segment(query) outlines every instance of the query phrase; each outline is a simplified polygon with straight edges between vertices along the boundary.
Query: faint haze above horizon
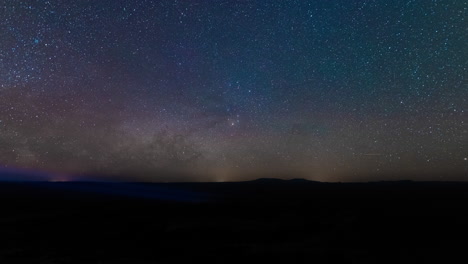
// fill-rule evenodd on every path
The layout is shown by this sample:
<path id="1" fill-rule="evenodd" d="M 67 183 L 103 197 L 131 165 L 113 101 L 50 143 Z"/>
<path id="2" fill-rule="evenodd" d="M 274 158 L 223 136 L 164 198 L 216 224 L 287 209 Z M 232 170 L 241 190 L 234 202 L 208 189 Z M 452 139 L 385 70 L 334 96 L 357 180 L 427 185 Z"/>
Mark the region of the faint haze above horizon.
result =
<path id="1" fill-rule="evenodd" d="M 103 175 L 99 179 L 147 181 L 238 181 L 273 175 L 280 178 L 302 178 L 319 181 L 438 180 L 462 180 L 468 173 L 468 149 L 467 18 L 468 2 L 445 0 L 424 1 L 348 0 L 326 1 L 274 0 L 270 1 L 240 0 L 236 1 L 68 0 L 58 1 L 0 0 L 0 173 L 10 171 L 46 172 L 60 180 L 76 179 L 77 175 Z"/>

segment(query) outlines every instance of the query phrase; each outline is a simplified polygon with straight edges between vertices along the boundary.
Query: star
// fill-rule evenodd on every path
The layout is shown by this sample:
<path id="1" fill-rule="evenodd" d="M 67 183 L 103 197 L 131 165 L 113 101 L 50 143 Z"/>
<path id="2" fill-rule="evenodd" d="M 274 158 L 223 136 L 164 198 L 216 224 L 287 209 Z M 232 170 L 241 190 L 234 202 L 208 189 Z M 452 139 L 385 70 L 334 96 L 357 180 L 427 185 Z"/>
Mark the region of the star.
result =
<path id="1" fill-rule="evenodd" d="M 453 175 L 466 173 L 466 153 L 462 147 L 467 143 L 465 114 L 466 94 L 463 84 L 466 77 L 465 19 L 457 1 L 414 1 L 389 5 L 380 0 L 357 5 L 352 0 L 330 5 L 329 1 L 295 1 L 294 6 L 279 0 L 240 3 L 236 1 L 212 2 L 174 1 L 169 4 L 156 1 L 92 1 L 83 9 L 70 0 L 64 0 L 59 4 L 49 1 L 8 1 L 3 5 L 2 34 L 0 41 L 0 166 L 57 171 L 64 174 L 95 172 L 110 174 L 125 172 L 156 172 L 162 170 L 201 170 L 200 175 L 215 171 L 224 173 L 299 171 L 311 179 L 326 174 L 325 181 L 377 180 L 382 175 L 422 175 L 428 179 L 434 174 Z"/>

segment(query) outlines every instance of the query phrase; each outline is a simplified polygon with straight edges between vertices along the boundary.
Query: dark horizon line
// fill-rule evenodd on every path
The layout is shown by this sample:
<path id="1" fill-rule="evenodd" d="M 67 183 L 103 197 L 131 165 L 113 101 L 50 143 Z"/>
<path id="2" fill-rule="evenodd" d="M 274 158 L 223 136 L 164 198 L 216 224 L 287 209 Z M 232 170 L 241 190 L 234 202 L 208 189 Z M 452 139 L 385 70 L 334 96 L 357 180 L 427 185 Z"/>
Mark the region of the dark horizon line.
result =
<path id="1" fill-rule="evenodd" d="M 133 181 L 121 180 L 123 181 L 115 180 L 81 180 L 77 179 L 73 180 L 28 180 L 0 179 L 0 184 L 5 183 L 49 183 L 53 184 L 70 183 L 87 183 L 110 184 L 218 184 L 241 183 L 295 183 L 326 184 L 370 184 L 393 183 L 412 183 L 416 184 L 425 183 L 455 183 L 468 184 L 468 181 L 456 180 L 414 180 L 410 179 L 392 180 L 359 181 L 337 181 L 333 182 L 310 180 L 302 178 L 293 178 L 289 179 L 275 178 L 258 178 L 250 180 L 228 181 Z"/>

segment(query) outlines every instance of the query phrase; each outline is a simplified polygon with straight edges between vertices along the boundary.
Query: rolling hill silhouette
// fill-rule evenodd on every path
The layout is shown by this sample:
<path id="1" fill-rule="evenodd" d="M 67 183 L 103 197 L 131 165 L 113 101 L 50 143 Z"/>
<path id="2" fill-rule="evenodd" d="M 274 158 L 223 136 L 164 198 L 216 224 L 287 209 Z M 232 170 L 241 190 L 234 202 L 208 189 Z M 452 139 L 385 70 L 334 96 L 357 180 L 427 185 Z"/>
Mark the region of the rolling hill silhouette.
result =
<path id="1" fill-rule="evenodd" d="M 467 246 L 468 198 L 468 183 L 407 182 L 343 183 L 319 183 L 301 179 L 281 180 L 265 178 L 247 182 L 225 183 L 122 183 L 86 182 L 0 182 L 1 224 L 0 263 L 35 263 L 39 260 L 49 263 L 173 263 L 207 261 L 228 263 L 249 262 L 332 263 L 410 263 L 454 260 Z"/>

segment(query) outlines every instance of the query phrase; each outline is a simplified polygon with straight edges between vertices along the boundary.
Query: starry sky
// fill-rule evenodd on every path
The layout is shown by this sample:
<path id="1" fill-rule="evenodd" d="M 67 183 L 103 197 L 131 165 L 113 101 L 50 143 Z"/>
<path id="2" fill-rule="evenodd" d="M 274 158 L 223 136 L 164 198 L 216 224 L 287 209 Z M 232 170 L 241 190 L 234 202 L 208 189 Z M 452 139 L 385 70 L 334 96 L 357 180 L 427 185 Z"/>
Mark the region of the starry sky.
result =
<path id="1" fill-rule="evenodd" d="M 467 2 L 457 0 L 340 0 L 332 1 L 272 0 L 266 1 L 244 0 L 207 1 L 95 0 L 0 0 L 0 167 L 19 168 L 68 174 L 134 175 L 132 179 L 153 181 L 181 179 L 161 177 L 161 172 L 192 173 L 182 180 L 232 181 L 249 179 L 259 175 L 279 175 L 323 181 L 363 181 L 407 179 L 418 180 L 463 180 L 468 173 L 468 87 L 467 83 L 468 43 Z"/>

